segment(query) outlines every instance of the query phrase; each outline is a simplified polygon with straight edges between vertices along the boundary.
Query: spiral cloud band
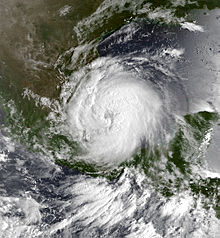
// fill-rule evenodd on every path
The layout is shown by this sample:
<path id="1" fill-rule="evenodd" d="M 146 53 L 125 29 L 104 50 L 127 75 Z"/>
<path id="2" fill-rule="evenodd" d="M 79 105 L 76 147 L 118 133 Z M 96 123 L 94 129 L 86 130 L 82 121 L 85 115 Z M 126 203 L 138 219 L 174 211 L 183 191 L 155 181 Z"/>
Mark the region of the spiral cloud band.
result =
<path id="1" fill-rule="evenodd" d="M 85 153 L 77 158 L 89 163 L 94 163 L 100 166 L 112 166 L 117 165 L 133 156 L 133 154 L 141 145 L 143 141 L 150 144 L 155 142 L 155 136 L 161 121 L 162 107 L 161 99 L 150 83 L 145 80 L 141 79 L 133 72 L 126 71 L 124 67 L 111 59 L 105 58 L 100 58 L 92 63 L 87 70 L 77 74 L 78 82 L 71 100 L 69 101 L 67 110 L 70 132 L 76 142 L 78 142 Z"/>

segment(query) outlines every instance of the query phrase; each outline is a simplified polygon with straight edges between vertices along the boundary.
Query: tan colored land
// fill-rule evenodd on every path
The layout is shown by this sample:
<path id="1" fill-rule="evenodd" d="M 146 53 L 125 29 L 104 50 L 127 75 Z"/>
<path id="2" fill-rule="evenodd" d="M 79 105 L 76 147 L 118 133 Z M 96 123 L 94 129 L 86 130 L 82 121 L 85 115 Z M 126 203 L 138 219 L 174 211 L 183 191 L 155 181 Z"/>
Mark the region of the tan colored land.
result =
<path id="1" fill-rule="evenodd" d="M 54 68 L 54 64 L 57 60 L 59 55 L 72 47 L 76 46 L 77 42 L 73 27 L 83 18 L 94 12 L 102 0 L 84 0 L 86 1 L 76 0 L 72 1 L 68 0 L 21 0 L 1 0 L 0 5 L 0 86 L 6 93 L 14 94 L 15 98 L 20 95 L 24 88 L 27 87 L 41 96 L 56 98 L 59 94 L 59 90 L 57 86 L 62 79 L 62 75 Z M 68 14 L 65 13 L 65 9 L 68 10 Z"/>

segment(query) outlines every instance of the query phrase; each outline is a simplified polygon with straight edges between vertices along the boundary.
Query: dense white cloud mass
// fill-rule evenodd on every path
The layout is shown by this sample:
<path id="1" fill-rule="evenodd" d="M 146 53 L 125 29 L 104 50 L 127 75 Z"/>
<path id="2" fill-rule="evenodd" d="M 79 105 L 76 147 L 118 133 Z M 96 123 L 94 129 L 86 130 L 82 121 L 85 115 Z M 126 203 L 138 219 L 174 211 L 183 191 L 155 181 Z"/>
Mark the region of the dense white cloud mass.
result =
<path id="1" fill-rule="evenodd" d="M 162 103 L 159 96 L 150 83 L 137 77 L 136 75 L 123 69 L 118 63 L 106 58 L 102 58 L 95 61 L 90 67 L 90 71 L 85 75 L 78 74 L 82 81 L 78 85 L 74 94 L 68 105 L 68 120 L 71 132 L 75 140 L 79 142 L 86 154 L 80 158 L 86 161 L 108 166 L 117 164 L 130 157 L 141 144 L 146 142 L 152 144 L 156 142 L 157 132 L 160 127 L 160 123 L 162 115 Z"/>

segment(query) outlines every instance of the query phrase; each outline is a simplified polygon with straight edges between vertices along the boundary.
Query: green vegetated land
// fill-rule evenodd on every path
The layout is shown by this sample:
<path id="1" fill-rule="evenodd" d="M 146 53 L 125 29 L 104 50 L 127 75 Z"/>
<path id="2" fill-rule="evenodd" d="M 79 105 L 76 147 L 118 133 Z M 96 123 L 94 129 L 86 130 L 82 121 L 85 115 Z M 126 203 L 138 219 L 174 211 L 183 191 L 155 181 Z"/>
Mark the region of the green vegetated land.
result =
<path id="1" fill-rule="evenodd" d="M 72 160 L 57 160 L 57 163 L 68 168 L 76 169 L 95 177 L 100 176 L 105 177 L 110 180 L 118 179 L 126 167 L 138 169 L 146 174 L 146 181 L 150 184 L 159 192 L 168 198 L 181 191 L 191 191 L 194 195 L 195 198 L 202 197 L 204 205 L 208 210 L 211 207 L 215 209 L 217 217 L 220 218 L 220 196 L 219 192 L 220 178 L 209 178 L 205 179 L 191 170 L 196 167 L 202 167 L 204 154 L 202 151 L 201 146 L 206 145 L 204 140 L 209 131 L 215 123 L 219 120 L 219 114 L 204 111 L 194 114 L 186 115 L 184 118 L 184 123 L 179 123 L 178 129 L 174 137 L 171 141 L 168 146 L 164 147 L 163 146 L 154 148 L 144 147 L 130 160 L 121 164 L 119 167 L 112 170 L 100 168 L 94 165 Z"/>

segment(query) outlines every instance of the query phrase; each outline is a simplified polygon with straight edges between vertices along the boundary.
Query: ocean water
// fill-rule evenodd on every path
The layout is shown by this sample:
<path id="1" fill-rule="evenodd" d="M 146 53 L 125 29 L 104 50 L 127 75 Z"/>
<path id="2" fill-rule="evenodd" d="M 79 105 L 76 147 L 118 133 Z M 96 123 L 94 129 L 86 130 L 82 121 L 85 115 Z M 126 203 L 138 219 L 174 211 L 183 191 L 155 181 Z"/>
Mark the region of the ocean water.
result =
<path id="1" fill-rule="evenodd" d="M 27 1 L 19 2 L 13 0 L 0 3 L 0 29 L 2 37 L 0 41 L 0 219 L 0 238 L 19 237 L 66 237 L 124 237 L 163 238 L 190 237 L 218 238 L 220 233 L 220 196 L 219 192 L 220 176 L 219 144 L 220 140 L 219 118 L 220 104 L 220 29 L 220 7 L 217 1 L 197 2 L 183 1 L 84 1 Z"/>

